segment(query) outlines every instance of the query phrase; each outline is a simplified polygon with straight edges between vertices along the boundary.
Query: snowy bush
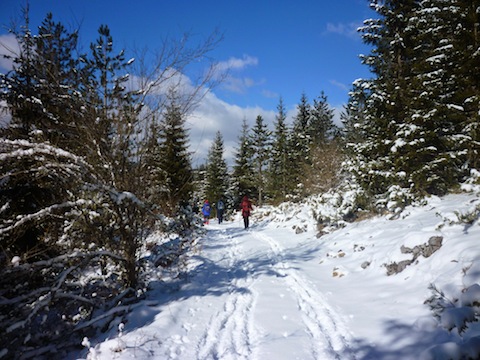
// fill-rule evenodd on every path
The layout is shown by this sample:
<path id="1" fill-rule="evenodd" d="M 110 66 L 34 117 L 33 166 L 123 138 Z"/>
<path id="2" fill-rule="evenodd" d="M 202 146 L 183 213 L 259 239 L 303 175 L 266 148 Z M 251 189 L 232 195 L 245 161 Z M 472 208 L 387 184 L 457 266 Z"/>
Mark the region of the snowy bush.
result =
<path id="1" fill-rule="evenodd" d="M 429 305 L 432 312 L 438 323 L 439 328 L 454 334 L 457 341 L 449 341 L 442 344 L 436 345 L 424 351 L 421 355 L 421 360 L 438 359 L 478 359 L 480 356 L 480 336 L 478 336 L 478 327 L 477 323 L 480 318 L 480 285 L 475 283 L 462 291 L 458 298 L 448 299 L 444 292 L 438 289 L 433 284 L 429 287 L 433 295 L 424 302 Z"/>
<path id="2" fill-rule="evenodd" d="M 131 193 L 117 191 L 98 182 L 90 166 L 77 156 L 45 143 L 0 139 L 0 169 L 5 176 L 0 184 L 0 199 L 2 203 L 0 223 L 0 244 L 2 250 L 0 256 L 0 334 L 5 352 L 12 357 L 36 357 L 58 351 L 56 344 L 63 343 L 62 348 L 78 343 L 84 331 L 94 331 L 107 325 L 117 314 L 114 310 L 110 316 L 95 320 L 97 311 L 104 311 L 135 300 L 136 292 L 138 250 L 143 237 L 144 222 L 151 216 L 142 203 Z"/>

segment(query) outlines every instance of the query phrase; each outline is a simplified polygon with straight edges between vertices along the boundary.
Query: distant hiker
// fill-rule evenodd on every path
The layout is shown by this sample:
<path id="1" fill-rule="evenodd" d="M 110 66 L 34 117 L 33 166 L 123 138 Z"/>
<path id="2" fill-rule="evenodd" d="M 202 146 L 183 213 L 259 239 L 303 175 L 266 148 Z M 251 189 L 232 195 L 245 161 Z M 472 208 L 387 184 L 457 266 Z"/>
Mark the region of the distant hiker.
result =
<path id="1" fill-rule="evenodd" d="M 217 214 L 218 222 L 220 225 L 223 221 L 224 210 L 225 206 L 223 201 L 221 200 L 223 199 L 219 199 L 217 203 Z"/>
<path id="2" fill-rule="evenodd" d="M 251 202 L 246 195 L 245 195 L 242 200 L 241 205 L 242 215 L 244 222 L 244 226 L 246 230 L 249 226 L 249 219 L 250 213 L 252 210 L 252 204 Z"/>
<path id="3" fill-rule="evenodd" d="M 209 224 L 209 220 L 211 208 L 208 200 L 205 200 L 205 201 L 202 207 L 202 212 L 204 219 L 204 224 Z"/>
<path id="4" fill-rule="evenodd" d="M 193 199 L 195 200 L 192 203 L 192 211 L 194 214 L 198 214 L 199 210 L 199 205 L 198 207 L 197 199 Z"/>

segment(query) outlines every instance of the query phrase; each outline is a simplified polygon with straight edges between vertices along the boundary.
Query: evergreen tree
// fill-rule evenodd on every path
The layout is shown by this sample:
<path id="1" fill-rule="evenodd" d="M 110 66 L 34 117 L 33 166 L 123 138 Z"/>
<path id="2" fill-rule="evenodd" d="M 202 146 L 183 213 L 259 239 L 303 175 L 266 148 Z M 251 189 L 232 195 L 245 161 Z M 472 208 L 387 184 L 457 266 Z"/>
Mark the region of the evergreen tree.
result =
<path id="1" fill-rule="evenodd" d="M 311 108 L 308 126 L 309 152 L 310 161 L 303 166 L 303 196 L 328 191 L 338 183 L 342 158 L 340 154 L 339 141 L 339 130 L 333 121 L 334 115 L 328 104 L 326 96 L 322 90 L 321 95 L 317 98 Z"/>
<path id="2" fill-rule="evenodd" d="M 135 92 L 127 90 L 125 84 L 129 77 L 126 70 L 131 64 L 131 60 L 126 61 L 123 49 L 117 55 L 114 51 L 113 39 L 107 26 L 103 25 L 98 30 L 99 36 L 96 41 L 90 45 L 91 56 L 88 60 L 89 79 L 86 99 L 90 110 L 90 116 L 94 116 L 95 132 L 91 135 L 94 137 L 97 148 L 95 152 L 99 158 L 95 163 L 100 165 L 99 171 L 108 183 L 123 189 L 132 190 L 137 186 L 128 182 L 135 178 L 131 176 L 132 169 L 130 161 L 133 156 L 133 132 L 136 128 L 137 115 L 140 110 L 140 105 L 135 102 Z"/>
<path id="3" fill-rule="evenodd" d="M 167 190 L 163 182 L 165 178 L 164 172 L 159 166 L 162 160 L 163 155 L 159 140 L 160 138 L 160 126 L 154 118 L 150 125 L 150 129 L 146 136 L 143 149 L 143 155 L 141 158 L 141 163 L 142 169 L 141 174 L 143 186 L 141 187 L 143 197 L 150 206 L 156 211 L 160 211 L 162 202 L 162 193 L 166 193 Z"/>
<path id="4" fill-rule="evenodd" d="M 308 99 L 305 93 L 302 93 L 301 97 L 300 102 L 297 106 L 297 113 L 294 118 L 292 130 L 292 139 L 294 148 L 293 148 L 296 158 L 301 162 L 308 161 L 308 151 L 310 142 L 309 133 L 309 126 L 311 114 L 311 107 L 308 101 Z"/>
<path id="5" fill-rule="evenodd" d="M 84 147 L 84 137 L 79 126 L 83 119 L 81 95 L 77 89 L 83 86 L 79 75 L 82 70 L 80 60 L 73 55 L 76 50 L 78 38 L 77 32 L 69 33 L 61 23 L 55 23 L 51 12 L 40 25 L 38 35 L 35 39 L 36 49 L 36 56 L 35 67 L 41 80 L 38 90 L 41 102 L 45 105 L 44 115 L 40 117 L 42 123 L 37 126 L 43 131 L 45 139 L 51 143 L 65 149 L 69 149 L 81 154 Z"/>
<path id="6" fill-rule="evenodd" d="M 271 133 L 268 129 L 261 115 L 258 115 L 255 122 L 255 125 L 252 129 L 251 140 L 253 152 L 253 166 L 255 174 L 255 184 L 258 196 L 258 205 L 262 207 L 266 181 L 266 175 L 265 171 L 267 167 L 270 151 L 271 141 L 270 137 Z"/>
<path id="7" fill-rule="evenodd" d="M 478 72 L 478 45 L 478 4 L 461 0 L 451 1 L 435 0 L 411 1 L 402 2 L 388 1 L 373 1 L 373 7 L 381 17 L 376 20 L 367 21 L 367 26 L 363 29 L 365 41 L 373 46 L 372 53 L 363 60 L 377 77 L 356 85 L 364 94 L 355 93 L 356 99 L 365 99 L 362 120 L 356 123 L 356 130 L 364 137 L 362 142 L 351 146 L 350 168 L 364 188 L 372 194 L 382 194 L 397 185 L 415 194 L 444 194 L 468 174 L 469 167 L 478 163 L 478 131 L 479 127 Z"/>
<path id="8" fill-rule="evenodd" d="M 28 6 L 24 13 L 25 19 L 25 25 L 20 32 L 14 32 L 20 47 L 20 52 L 17 57 L 12 59 L 16 68 L 7 74 L 1 74 L 2 83 L 6 90 L 1 96 L 7 103 L 12 116 L 12 122 L 8 128 L 3 130 L 10 138 L 34 138 L 38 141 L 47 141 L 51 144 L 66 149 L 79 151 L 83 142 L 77 125 L 81 120 L 81 103 L 79 94 L 80 80 L 79 74 L 81 67 L 78 59 L 73 56 L 76 49 L 78 37 L 76 32 L 69 33 L 62 24 L 54 22 L 52 14 L 48 14 L 40 26 L 38 35 L 33 35 L 29 28 Z"/>
<path id="9" fill-rule="evenodd" d="M 286 122 L 286 112 L 282 98 L 280 98 L 275 119 L 275 129 L 273 135 L 271 157 L 269 171 L 269 192 L 274 200 L 279 201 L 284 200 L 291 189 L 291 184 L 289 164 L 289 156 L 288 139 L 289 131 Z"/>
<path id="10" fill-rule="evenodd" d="M 209 203 L 214 204 L 222 197 L 225 202 L 225 197 L 229 188 L 228 170 L 227 165 L 224 159 L 224 147 L 223 138 L 220 132 L 218 131 L 210 149 L 208 155 L 206 170 L 206 197 L 211 202 Z"/>
<path id="11" fill-rule="evenodd" d="M 185 126 L 185 118 L 176 100 L 175 94 L 171 94 L 170 102 L 166 108 L 161 124 L 160 136 L 160 152 L 162 155 L 158 165 L 163 174 L 163 182 L 165 189 L 161 196 L 162 200 L 161 206 L 163 211 L 168 214 L 173 214 L 179 205 L 187 204 L 190 201 L 193 190 L 193 177 L 190 156 L 188 149 L 188 135 Z"/>
<path id="12" fill-rule="evenodd" d="M 405 179 L 405 168 L 396 166 L 395 144 L 401 144 L 402 129 L 406 119 L 410 117 L 410 109 L 413 87 L 411 63 L 415 61 L 413 36 L 416 29 L 408 27 L 409 19 L 415 15 L 415 11 L 418 5 L 418 1 L 410 0 L 405 2 L 383 1 L 372 1 L 372 7 L 380 14 L 380 19 L 366 21 L 366 26 L 362 29 L 364 41 L 373 47 L 371 54 L 363 58 L 363 63 L 368 65 L 376 78 L 357 84 L 359 89 L 365 90 L 366 106 L 365 115 L 362 122 L 357 124 L 357 128 L 365 137 L 363 142 L 352 145 L 351 153 L 356 154 L 349 164 L 355 164 L 349 169 L 368 193 L 375 194 L 385 193 L 394 184 L 398 184 L 402 187 L 407 188 L 411 187 Z"/>
<path id="13" fill-rule="evenodd" d="M 26 139 L 32 136 L 32 133 L 35 129 L 36 120 L 43 112 L 43 107 L 40 101 L 36 97 L 36 87 L 40 81 L 37 75 L 37 70 L 34 65 L 35 59 L 35 40 L 30 28 L 30 20 L 27 6 L 23 13 L 25 24 L 20 31 L 10 30 L 14 35 L 19 45 L 20 52 L 16 55 L 4 55 L 4 57 L 11 59 L 15 69 L 5 74 L 1 73 L 0 77 L 2 89 L 0 96 L 2 100 L 5 100 L 11 115 L 11 120 L 8 128 L 4 128 L 0 129 L 4 135 L 12 139 L 19 138 Z"/>
<path id="14" fill-rule="evenodd" d="M 310 142 L 308 131 L 308 127 L 311 113 L 311 107 L 308 101 L 306 94 L 302 92 L 300 102 L 297 106 L 297 113 L 294 118 L 292 128 L 289 135 L 288 146 L 290 153 L 289 162 L 289 166 L 291 177 L 291 184 L 293 189 L 297 189 L 298 185 L 303 182 L 302 173 L 304 169 L 310 162 L 309 154 Z"/>
<path id="15" fill-rule="evenodd" d="M 420 136 L 425 139 L 422 146 L 412 146 L 411 153 L 416 152 L 424 163 L 423 167 L 416 168 L 412 175 L 415 186 L 430 193 L 444 193 L 468 174 L 469 167 L 476 163 L 478 133 L 473 129 L 478 128 L 478 82 L 479 78 L 475 69 L 479 68 L 477 51 L 478 45 L 478 26 L 479 14 L 472 11 L 472 7 L 478 8 L 479 4 L 474 6 L 472 1 L 456 1 L 424 0 L 416 18 L 411 21 L 418 30 L 416 40 L 418 44 L 419 61 L 413 64 L 418 83 L 422 90 L 414 100 L 413 106 L 415 131 L 410 135 L 416 138 Z"/>
<path id="16" fill-rule="evenodd" d="M 34 36 L 29 27 L 28 6 L 24 11 L 25 24 L 20 32 L 14 32 L 20 47 L 20 53 L 13 59 L 14 69 L 7 74 L 0 74 L 5 91 L 0 92 L 0 99 L 5 100 L 13 118 L 9 125 L 1 130 L 3 135 L 13 140 L 20 139 L 30 141 L 29 146 L 34 147 L 36 143 L 41 144 L 51 151 L 79 150 L 79 144 L 85 141 L 74 125 L 80 120 L 77 111 L 80 107 L 76 90 L 77 79 L 75 69 L 78 63 L 73 56 L 77 41 L 77 33 L 68 33 L 62 24 L 53 22 L 52 15 L 48 14 L 39 29 L 39 34 Z M 72 184 L 71 192 L 65 184 L 57 187 L 54 183 L 44 180 L 44 175 L 38 174 L 38 182 L 28 178 L 20 176 L 16 183 L 2 194 L 4 204 L 11 203 L 7 198 L 11 197 L 15 204 L 16 217 L 68 201 L 79 189 Z M 63 225 L 55 223 L 48 226 L 34 224 L 27 230 L 23 232 L 18 240 L 26 249 L 40 247 L 43 239 L 49 231 L 55 232 Z M 34 162 L 22 160 L 25 167 L 22 171 L 30 175 Z M 39 173 L 55 172 L 53 166 L 35 169 Z"/>
<path id="17" fill-rule="evenodd" d="M 320 97 L 314 99 L 314 103 L 311 109 L 307 132 L 311 146 L 315 147 L 322 144 L 325 144 L 338 134 L 338 130 L 333 121 L 334 115 L 333 110 L 329 107 L 326 96 L 322 90 Z"/>
<path id="18" fill-rule="evenodd" d="M 242 124 L 242 131 L 238 141 L 238 146 L 235 157 L 232 179 L 233 188 L 236 194 L 235 203 L 239 204 L 241 199 L 244 195 L 248 195 L 250 197 L 256 196 L 255 191 L 254 179 L 255 177 L 253 169 L 253 150 L 250 139 L 248 125 L 245 118 Z"/>
<path id="19" fill-rule="evenodd" d="M 458 65 L 454 67 L 455 78 L 458 82 L 458 96 L 455 103 L 460 105 L 460 107 L 451 107 L 452 111 L 462 109 L 464 115 L 459 125 L 462 130 L 461 134 L 466 138 L 463 148 L 466 152 L 466 168 L 473 169 L 480 169 L 480 91 L 479 87 L 480 81 L 480 53 L 478 50 L 480 46 L 480 4 L 478 0 L 473 1 L 469 0 L 458 0 L 457 2 L 461 10 L 458 22 L 462 25 L 456 27 L 455 40 L 455 47 L 464 54 L 459 60 Z"/>
<path id="20" fill-rule="evenodd" d="M 353 83 L 348 102 L 345 106 L 340 116 L 343 126 L 341 132 L 341 142 L 342 140 L 344 150 L 351 156 L 355 156 L 354 153 L 349 152 L 355 144 L 365 141 L 366 135 L 359 130 L 365 128 L 363 125 L 365 121 L 366 101 L 367 91 L 360 86 L 365 85 L 366 81 L 364 80 L 358 80 Z"/>

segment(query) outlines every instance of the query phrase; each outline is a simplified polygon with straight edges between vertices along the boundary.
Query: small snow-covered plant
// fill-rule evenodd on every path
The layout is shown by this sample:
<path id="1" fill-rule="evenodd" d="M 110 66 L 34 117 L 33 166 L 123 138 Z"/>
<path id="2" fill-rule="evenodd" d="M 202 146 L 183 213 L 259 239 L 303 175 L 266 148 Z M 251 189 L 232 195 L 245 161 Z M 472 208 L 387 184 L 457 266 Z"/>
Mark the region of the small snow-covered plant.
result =
<path id="1" fill-rule="evenodd" d="M 429 305 L 430 308 L 434 316 L 438 320 L 440 320 L 441 315 L 446 308 L 453 307 L 455 306 L 455 300 L 451 300 L 447 298 L 443 291 L 437 288 L 435 284 L 430 284 L 428 289 L 432 291 L 432 295 L 423 303 Z"/>
<path id="2" fill-rule="evenodd" d="M 478 205 L 474 206 L 467 211 L 462 213 L 462 212 L 455 211 L 455 215 L 457 216 L 459 223 L 461 223 L 471 225 L 480 218 L 480 204 L 476 204 Z"/>
<path id="3" fill-rule="evenodd" d="M 118 330 L 117 345 L 111 349 L 112 351 L 117 353 L 120 352 L 124 351 L 126 349 L 126 345 L 122 338 L 124 329 L 124 323 L 120 323 L 118 326 Z"/>
<path id="4" fill-rule="evenodd" d="M 474 284 L 462 290 L 458 299 L 448 299 L 442 291 L 438 289 L 432 283 L 429 288 L 433 292 L 432 296 L 424 302 L 429 305 L 441 329 L 445 331 L 451 332 L 455 331 L 458 336 L 458 340 L 435 345 L 423 352 L 421 359 L 440 358 L 450 359 L 451 349 L 455 350 L 456 358 L 461 359 L 480 359 L 480 338 L 473 323 L 479 321 L 480 315 L 480 284 Z"/>
<path id="5" fill-rule="evenodd" d="M 88 349 L 89 352 L 88 353 L 86 357 L 87 360 L 96 360 L 98 359 L 97 352 L 95 348 L 91 346 L 91 344 L 88 338 L 86 337 L 84 337 L 81 345 Z"/>
<path id="6" fill-rule="evenodd" d="M 401 212 L 406 206 L 411 204 L 416 201 L 416 196 L 412 193 L 411 189 L 405 188 L 398 185 L 393 185 L 389 187 L 385 196 L 387 200 L 386 205 L 385 204 L 387 210 L 395 214 Z"/>

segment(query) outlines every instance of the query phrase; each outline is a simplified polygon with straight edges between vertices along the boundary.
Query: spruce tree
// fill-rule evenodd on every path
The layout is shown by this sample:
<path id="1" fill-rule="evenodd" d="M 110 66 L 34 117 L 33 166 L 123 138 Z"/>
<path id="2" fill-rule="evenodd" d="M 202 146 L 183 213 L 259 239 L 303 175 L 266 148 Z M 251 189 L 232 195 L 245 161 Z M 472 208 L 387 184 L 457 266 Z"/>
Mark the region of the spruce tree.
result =
<path id="1" fill-rule="evenodd" d="M 154 118 L 150 125 L 149 131 L 145 135 L 146 138 L 143 145 L 140 164 L 142 168 L 140 174 L 143 185 L 140 189 L 142 196 L 155 212 L 159 212 L 161 209 L 160 205 L 163 203 L 162 194 L 167 191 L 164 184 L 165 177 L 163 171 L 159 166 L 162 160 L 162 150 L 160 146 L 160 126 Z"/>
<path id="2" fill-rule="evenodd" d="M 319 97 L 315 99 L 311 109 L 309 121 L 307 128 L 307 132 L 310 143 L 311 146 L 315 147 L 322 144 L 325 144 L 336 136 L 339 131 L 333 121 L 334 116 L 334 112 L 329 106 L 326 95 L 322 91 Z"/>
<path id="3" fill-rule="evenodd" d="M 223 198 L 224 202 L 229 188 L 228 170 L 226 162 L 224 159 L 224 146 L 222 134 L 218 131 L 210 149 L 209 150 L 206 169 L 206 197 L 210 202 L 211 204 L 215 204 L 218 200 Z"/>
<path id="4" fill-rule="evenodd" d="M 309 153 L 310 161 L 304 165 L 303 172 L 304 195 L 308 195 L 328 191 L 338 183 L 342 158 L 339 145 L 339 130 L 333 121 L 334 113 L 328 104 L 326 96 L 322 90 L 321 96 L 315 99 L 310 113 L 310 117 L 308 125 Z"/>
<path id="5" fill-rule="evenodd" d="M 266 178 L 266 174 L 265 170 L 267 169 L 270 151 L 271 141 L 271 133 L 268 129 L 261 115 L 257 115 L 254 127 L 252 128 L 251 141 L 253 152 L 253 165 L 255 176 L 254 178 L 258 196 L 258 205 L 262 206 L 265 194 Z"/>
<path id="6" fill-rule="evenodd" d="M 284 201 L 291 188 L 291 184 L 289 164 L 289 160 L 290 152 L 288 146 L 288 140 L 289 130 L 286 123 L 286 112 L 282 98 L 280 98 L 275 119 L 272 143 L 271 158 L 269 165 L 269 177 L 268 190 L 272 197 L 276 201 Z"/>
<path id="7" fill-rule="evenodd" d="M 136 186 L 128 182 L 132 181 L 132 168 L 128 160 L 133 157 L 133 132 L 136 128 L 137 116 L 141 104 L 136 103 L 136 96 L 134 91 L 127 90 L 126 83 L 129 77 L 127 70 L 131 64 L 131 60 L 126 60 L 124 50 L 116 53 L 114 47 L 113 38 L 107 25 L 101 25 L 98 31 L 98 39 L 90 45 L 91 54 L 87 61 L 88 69 L 88 77 L 87 100 L 90 118 L 88 123 L 94 125 L 95 131 L 91 134 L 97 147 L 95 152 L 98 158 L 96 162 L 99 172 L 108 183 L 123 189 L 131 190 Z"/>
<path id="8" fill-rule="evenodd" d="M 356 84 L 362 93 L 356 91 L 354 101 L 365 98 L 363 114 L 355 129 L 363 136 L 363 141 L 351 146 L 350 168 L 364 188 L 372 194 L 381 194 L 391 190 L 398 193 L 394 186 L 398 186 L 414 194 L 445 194 L 468 174 L 470 166 L 478 166 L 479 107 L 478 88 L 478 46 L 478 4 L 461 0 L 451 1 L 435 0 L 411 1 L 402 2 L 388 1 L 373 1 L 373 6 L 381 18 L 369 21 L 363 29 L 365 42 L 373 46 L 371 54 L 362 60 L 369 66 L 376 77 Z"/>
<path id="9" fill-rule="evenodd" d="M 30 29 L 30 19 L 27 6 L 23 13 L 25 23 L 20 31 L 14 30 L 10 30 L 15 37 L 19 45 L 19 54 L 3 55 L 3 56 L 12 60 L 14 69 L 5 74 L 0 72 L 0 77 L 2 89 L 0 93 L 0 98 L 6 102 L 11 115 L 11 120 L 8 127 L 0 129 L 3 135 L 7 136 L 12 139 L 20 138 L 27 139 L 32 136 L 37 119 L 42 114 L 44 109 L 40 101 L 36 97 L 37 93 L 36 88 L 39 82 L 35 65 L 35 39 Z"/>
<path id="10" fill-rule="evenodd" d="M 311 114 L 311 107 L 308 101 L 306 94 L 302 92 L 300 102 L 297 106 L 297 112 L 293 120 L 292 128 L 289 135 L 288 146 L 290 153 L 289 162 L 289 166 L 291 177 L 291 184 L 293 189 L 298 189 L 298 187 L 303 181 L 303 173 L 304 169 L 310 162 L 309 152 L 310 148 L 310 141 L 308 131 L 308 127 Z"/>
<path id="11" fill-rule="evenodd" d="M 81 121 L 78 110 L 80 107 L 76 84 L 78 80 L 75 69 L 78 63 L 74 56 L 77 40 L 77 34 L 68 32 L 61 23 L 55 23 L 52 19 L 52 15 L 48 14 L 39 28 L 39 35 L 34 35 L 30 29 L 30 20 L 27 6 L 24 12 L 25 23 L 20 32 L 13 31 L 20 46 L 20 52 L 13 58 L 14 68 L 9 73 L 0 75 L 4 88 L 0 95 L 0 99 L 5 100 L 12 117 L 11 122 L 1 130 L 4 136 L 13 140 L 21 139 L 28 141 L 28 146 L 35 148 L 35 143 L 48 149 L 49 155 L 55 151 L 73 150 L 79 156 L 80 143 L 84 143 L 85 139 L 79 132 L 75 125 Z M 59 204 L 65 203 L 74 196 L 78 196 L 79 187 L 72 182 L 69 190 L 68 183 L 60 185 L 48 180 L 52 172 L 51 179 L 58 180 L 55 169 L 52 163 L 45 167 L 36 168 L 35 162 L 22 159 L 24 168 L 17 179 L 3 189 L 3 203 L 7 204 L 13 202 L 16 216 L 20 217 Z M 62 225 L 61 221 L 46 225 L 40 222 L 27 225 L 28 230 L 22 229 L 18 240 L 26 249 L 30 248 L 43 247 L 42 240 L 47 234 L 59 232 Z M 37 173 L 38 180 L 28 179 L 31 173 Z"/>
<path id="12" fill-rule="evenodd" d="M 378 13 L 381 18 L 366 21 L 366 26 L 362 29 L 364 41 L 373 47 L 371 53 L 363 58 L 363 63 L 369 66 L 372 72 L 376 77 L 357 84 L 357 88 L 364 91 L 365 103 L 365 114 L 361 122 L 357 123 L 357 130 L 364 135 L 364 142 L 352 144 L 351 153 L 355 154 L 349 163 L 353 165 L 350 169 L 364 189 L 371 194 L 381 194 L 387 192 L 395 183 L 404 188 L 411 187 L 405 176 L 406 170 L 403 165 L 397 166 L 395 151 L 402 142 L 405 120 L 410 117 L 410 109 L 412 93 L 412 70 L 411 65 L 415 60 L 413 36 L 416 29 L 408 27 L 409 19 L 414 16 L 418 2 L 413 0 L 403 2 L 385 1 L 372 1 L 372 6 Z"/>
<path id="13" fill-rule="evenodd" d="M 193 176 L 190 155 L 188 151 L 188 134 L 185 125 L 185 117 L 182 113 L 181 108 L 177 101 L 175 94 L 171 94 L 169 103 L 164 112 L 159 136 L 160 140 L 160 147 L 161 159 L 158 165 L 162 173 L 163 177 L 162 181 L 165 189 L 161 196 L 162 204 L 159 204 L 163 211 L 168 214 L 173 214 L 179 205 L 189 204 L 193 190 Z"/>
<path id="14" fill-rule="evenodd" d="M 364 80 L 358 80 L 353 83 L 349 98 L 340 115 L 340 119 L 343 125 L 340 138 L 343 149 L 347 152 L 349 156 L 356 156 L 352 153 L 350 151 L 355 144 L 365 141 L 365 135 L 360 130 L 365 120 L 365 103 L 366 93 L 364 89 L 360 88 L 359 83 L 364 85 Z"/>
<path id="15" fill-rule="evenodd" d="M 234 199 L 235 203 L 240 204 L 240 200 L 245 195 L 251 197 L 256 196 L 255 190 L 256 192 L 254 181 L 255 177 L 253 167 L 253 148 L 250 140 L 248 124 L 247 124 L 246 119 L 243 119 L 241 133 L 238 139 L 238 147 L 236 151 L 232 177 L 232 183 L 235 194 Z"/>
<path id="16" fill-rule="evenodd" d="M 51 144 L 67 150 L 74 150 L 78 153 L 84 147 L 82 137 L 77 124 L 81 123 L 81 99 L 79 94 L 81 65 L 75 54 L 78 37 L 76 32 L 68 32 L 62 24 L 54 21 L 52 14 L 48 14 L 39 27 L 38 35 L 33 35 L 29 28 L 28 6 L 24 13 L 25 23 L 20 32 L 13 31 L 20 46 L 20 53 L 12 59 L 15 65 L 15 69 L 6 74 L 1 74 L 2 83 L 6 90 L 0 95 L 7 103 L 12 116 L 12 122 L 8 128 L 1 130 L 12 138 L 34 138 L 38 141 L 47 141 Z"/>
<path id="17" fill-rule="evenodd" d="M 460 107 L 453 107 L 453 110 L 457 110 L 462 109 L 464 114 L 461 121 L 460 127 L 462 130 L 461 134 L 468 140 L 463 147 L 466 152 L 466 167 L 470 169 L 480 169 L 480 56 L 480 51 L 478 51 L 480 44 L 480 13 L 479 9 L 480 5 L 479 1 L 463 0 L 458 0 L 458 4 L 461 10 L 461 15 L 458 20 L 461 25 L 456 27 L 455 40 L 456 47 L 464 53 L 459 63 L 454 69 L 458 85 L 459 91 L 457 101 Z"/>

